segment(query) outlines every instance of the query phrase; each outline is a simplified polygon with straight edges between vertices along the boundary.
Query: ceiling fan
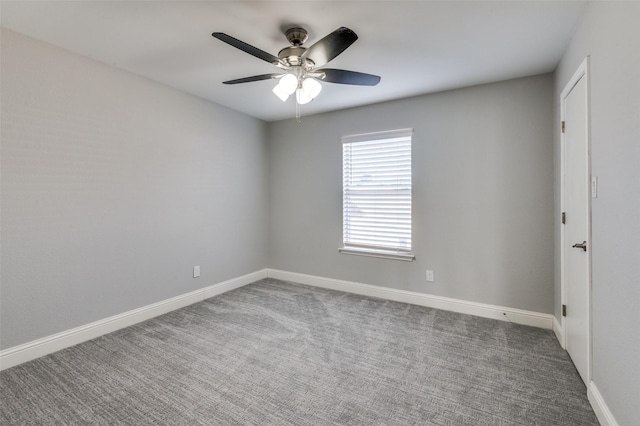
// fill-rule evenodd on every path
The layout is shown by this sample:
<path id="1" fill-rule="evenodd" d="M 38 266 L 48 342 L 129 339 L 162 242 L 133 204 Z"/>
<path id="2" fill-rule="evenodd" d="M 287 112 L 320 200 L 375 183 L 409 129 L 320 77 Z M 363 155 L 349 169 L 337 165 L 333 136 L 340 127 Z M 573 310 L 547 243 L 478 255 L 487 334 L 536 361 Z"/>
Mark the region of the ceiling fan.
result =
<path id="1" fill-rule="evenodd" d="M 349 85 L 374 86 L 378 84 L 381 78 L 379 76 L 346 70 L 329 68 L 320 68 L 335 58 L 356 41 L 358 37 L 355 32 L 345 27 L 340 27 L 312 45 L 308 48 L 303 46 L 308 37 L 307 31 L 299 26 L 287 29 L 284 34 L 291 45 L 284 48 L 275 56 L 226 34 L 219 32 L 214 32 L 212 36 L 230 45 L 278 67 L 283 71 L 279 73 L 265 74 L 225 81 L 224 84 L 237 84 L 272 79 L 279 79 L 279 83 L 274 87 L 273 91 L 283 102 L 287 100 L 289 96 L 295 94 L 297 109 L 296 118 L 299 118 L 299 105 L 306 104 L 312 100 L 320 93 L 322 86 L 319 81 Z"/>

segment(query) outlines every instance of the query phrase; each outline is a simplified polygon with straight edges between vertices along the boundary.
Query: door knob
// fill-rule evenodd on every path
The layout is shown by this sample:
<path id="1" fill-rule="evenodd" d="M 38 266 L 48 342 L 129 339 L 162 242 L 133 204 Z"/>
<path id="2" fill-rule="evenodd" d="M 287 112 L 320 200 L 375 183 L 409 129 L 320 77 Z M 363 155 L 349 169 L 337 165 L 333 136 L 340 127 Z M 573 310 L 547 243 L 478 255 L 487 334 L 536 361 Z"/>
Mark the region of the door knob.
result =
<path id="1" fill-rule="evenodd" d="M 574 248 L 580 248 L 584 250 L 586 253 L 587 249 L 587 246 L 586 241 L 583 241 L 583 243 L 577 243 L 572 246 Z"/>

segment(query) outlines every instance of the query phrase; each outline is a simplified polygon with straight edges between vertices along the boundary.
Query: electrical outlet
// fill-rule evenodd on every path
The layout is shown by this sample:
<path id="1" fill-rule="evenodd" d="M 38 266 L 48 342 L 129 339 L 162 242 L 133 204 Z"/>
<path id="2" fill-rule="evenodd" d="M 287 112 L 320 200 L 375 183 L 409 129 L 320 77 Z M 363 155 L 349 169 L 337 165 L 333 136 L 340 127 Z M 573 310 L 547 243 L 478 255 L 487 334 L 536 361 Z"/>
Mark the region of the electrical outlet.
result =
<path id="1" fill-rule="evenodd" d="M 196 278 L 200 276 L 200 266 L 194 266 L 193 269 L 193 277 Z"/>
<path id="2" fill-rule="evenodd" d="M 434 272 L 431 270 L 426 270 L 426 281 L 429 282 L 434 282 Z"/>

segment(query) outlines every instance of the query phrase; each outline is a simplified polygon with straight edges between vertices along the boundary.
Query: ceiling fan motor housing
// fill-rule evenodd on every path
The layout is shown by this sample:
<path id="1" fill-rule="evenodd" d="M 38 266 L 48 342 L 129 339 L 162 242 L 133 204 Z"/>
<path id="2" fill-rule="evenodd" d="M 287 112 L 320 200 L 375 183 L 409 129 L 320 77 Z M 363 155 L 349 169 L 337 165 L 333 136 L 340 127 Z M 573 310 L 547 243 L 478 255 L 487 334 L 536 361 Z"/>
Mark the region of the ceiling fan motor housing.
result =
<path id="1" fill-rule="evenodd" d="M 285 35 L 291 46 L 284 48 L 279 52 L 278 57 L 289 66 L 301 66 L 308 70 L 315 65 L 311 60 L 307 58 L 303 60 L 302 55 L 307 49 L 301 45 L 308 39 L 308 34 L 305 29 L 298 27 L 294 27 L 285 31 Z"/>
<path id="2" fill-rule="evenodd" d="M 302 59 L 302 55 L 306 50 L 306 48 L 299 46 L 291 46 L 283 49 L 279 52 L 278 57 L 285 62 L 288 66 L 300 66 L 304 65 L 308 69 L 314 67 L 314 62 L 308 58 Z"/>

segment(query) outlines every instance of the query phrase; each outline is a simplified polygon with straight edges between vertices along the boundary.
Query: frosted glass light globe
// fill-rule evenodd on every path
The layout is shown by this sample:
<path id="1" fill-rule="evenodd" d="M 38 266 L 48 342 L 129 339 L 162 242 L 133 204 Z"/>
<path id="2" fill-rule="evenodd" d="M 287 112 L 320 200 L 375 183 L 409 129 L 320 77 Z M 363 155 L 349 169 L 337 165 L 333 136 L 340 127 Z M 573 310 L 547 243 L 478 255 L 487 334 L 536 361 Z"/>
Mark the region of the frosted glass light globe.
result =
<path id="1" fill-rule="evenodd" d="M 288 99 L 289 95 L 283 91 L 279 84 L 272 89 L 272 90 L 275 95 L 284 102 Z"/>
<path id="2" fill-rule="evenodd" d="M 303 88 L 311 99 L 313 99 L 318 96 L 318 95 L 322 89 L 322 85 L 316 80 L 312 78 L 307 78 L 303 81 L 302 86 Z"/>
<path id="3" fill-rule="evenodd" d="M 292 74 L 287 74 L 281 78 L 278 85 L 282 90 L 282 91 L 288 95 L 290 95 L 294 93 L 298 87 L 298 80 L 296 76 Z"/>
<path id="4" fill-rule="evenodd" d="M 296 99 L 298 104 L 303 105 L 309 103 L 312 99 L 303 87 L 302 89 L 298 89 L 296 92 Z"/>

